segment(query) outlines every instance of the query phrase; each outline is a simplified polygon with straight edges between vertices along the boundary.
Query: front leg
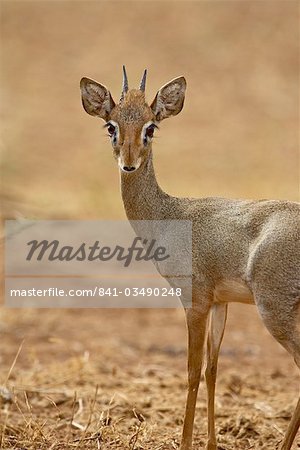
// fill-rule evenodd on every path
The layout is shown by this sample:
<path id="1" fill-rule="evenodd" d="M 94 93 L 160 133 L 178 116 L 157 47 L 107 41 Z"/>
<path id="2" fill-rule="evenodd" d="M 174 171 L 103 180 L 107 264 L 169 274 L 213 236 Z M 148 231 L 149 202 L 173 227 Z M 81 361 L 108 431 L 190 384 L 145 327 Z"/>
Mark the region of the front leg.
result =
<path id="1" fill-rule="evenodd" d="M 185 412 L 183 432 L 180 450 L 192 450 L 192 438 L 196 403 L 201 373 L 204 345 L 206 335 L 206 331 L 208 312 L 201 311 L 195 307 L 186 310 L 186 316 L 188 331 L 188 393 Z"/>
<path id="2" fill-rule="evenodd" d="M 212 306 L 211 317 L 207 342 L 207 365 L 205 374 L 207 387 L 208 399 L 208 437 L 207 450 L 216 450 L 217 448 L 215 430 L 215 387 L 216 381 L 218 360 L 219 352 L 224 333 L 227 315 L 227 304 L 216 304 Z"/>

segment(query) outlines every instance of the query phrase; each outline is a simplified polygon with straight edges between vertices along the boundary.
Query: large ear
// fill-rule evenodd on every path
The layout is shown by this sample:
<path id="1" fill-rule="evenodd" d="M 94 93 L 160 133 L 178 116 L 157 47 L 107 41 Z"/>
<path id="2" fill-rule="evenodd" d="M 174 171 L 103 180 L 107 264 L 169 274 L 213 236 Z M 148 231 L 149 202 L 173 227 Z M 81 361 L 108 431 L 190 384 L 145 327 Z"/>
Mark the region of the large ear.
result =
<path id="1" fill-rule="evenodd" d="M 110 114 L 115 105 L 115 103 L 108 89 L 104 86 L 90 79 L 86 78 L 82 78 L 80 83 L 80 87 L 82 96 L 82 103 L 84 108 L 87 113 L 91 115 L 100 117 L 106 121 L 108 121 L 110 117 Z"/>
<path id="2" fill-rule="evenodd" d="M 151 108 L 154 114 L 157 121 L 160 121 L 168 117 L 176 115 L 182 110 L 184 102 L 186 86 L 186 81 L 184 77 L 179 77 L 174 79 L 162 87 L 158 92 L 154 100 L 151 105 Z"/>

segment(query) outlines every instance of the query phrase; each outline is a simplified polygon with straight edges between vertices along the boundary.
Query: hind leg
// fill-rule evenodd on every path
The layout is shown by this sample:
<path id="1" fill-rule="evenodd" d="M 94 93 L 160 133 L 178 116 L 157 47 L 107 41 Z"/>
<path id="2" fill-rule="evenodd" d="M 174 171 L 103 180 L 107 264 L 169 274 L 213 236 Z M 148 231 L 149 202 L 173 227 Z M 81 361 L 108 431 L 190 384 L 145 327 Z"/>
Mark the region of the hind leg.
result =
<path id="1" fill-rule="evenodd" d="M 290 450 L 292 445 L 300 426 L 300 399 L 299 399 L 295 410 L 291 420 L 287 431 L 282 444 L 281 450 Z"/>
<path id="2" fill-rule="evenodd" d="M 259 311 L 266 326 L 271 333 L 275 338 L 293 357 L 298 367 L 300 368 L 300 300 L 296 301 L 292 300 L 289 302 L 284 299 L 277 299 L 271 303 L 260 298 L 257 301 Z M 300 397 L 290 422 L 281 447 L 281 450 L 290 450 L 300 426 Z"/>
<path id="3" fill-rule="evenodd" d="M 299 397 L 297 405 L 290 422 L 282 444 L 281 450 L 290 450 L 291 448 L 300 426 L 300 399 Z M 296 331 L 294 331 L 293 336 L 293 341 L 289 342 L 288 349 L 293 356 L 298 367 L 300 368 L 300 338 L 299 323 L 296 327 Z"/>

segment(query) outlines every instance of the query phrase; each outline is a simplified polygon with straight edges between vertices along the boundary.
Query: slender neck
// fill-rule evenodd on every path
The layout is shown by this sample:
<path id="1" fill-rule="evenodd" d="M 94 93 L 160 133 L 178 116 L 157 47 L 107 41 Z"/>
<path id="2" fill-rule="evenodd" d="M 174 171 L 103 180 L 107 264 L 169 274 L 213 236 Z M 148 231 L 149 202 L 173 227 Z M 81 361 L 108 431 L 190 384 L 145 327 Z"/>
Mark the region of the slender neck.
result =
<path id="1" fill-rule="evenodd" d="M 150 156 L 135 173 L 127 173 L 121 172 L 121 192 L 126 214 L 129 220 L 159 220 L 168 218 L 167 216 L 170 204 L 174 202 L 175 198 L 170 196 L 161 190 L 157 182 L 153 165 L 152 150 L 151 151 Z"/>

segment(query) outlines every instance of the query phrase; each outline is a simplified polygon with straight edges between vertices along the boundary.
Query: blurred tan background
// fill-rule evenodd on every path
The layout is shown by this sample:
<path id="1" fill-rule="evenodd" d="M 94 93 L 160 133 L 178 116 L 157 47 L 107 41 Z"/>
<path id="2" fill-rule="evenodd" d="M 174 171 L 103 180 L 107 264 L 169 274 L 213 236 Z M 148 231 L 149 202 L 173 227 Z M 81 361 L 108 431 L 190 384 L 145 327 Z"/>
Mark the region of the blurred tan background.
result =
<path id="1" fill-rule="evenodd" d="M 178 75 L 184 75 L 188 83 L 185 107 L 180 115 L 164 122 L 154 144 L 155 164 L 160 185 L 169 193 L 180 196 L 221 196 L 241 198 L 272 198 L 297 200 L 299 187 L 299 146 L 298 137 L 299 115 L 298 56 L 299 44 L 298 1 L 197 2 L 158 2 L 2 1 L 1 5 L 2 147 L 3 195 L 5 202 L 5 217 L 62 218 L 124 218 L 119 191 L 118 170 L 111 154 L 111 147 L 102 128 L 103 122 L 90 117 L 82 110 L 78 83 L 82 76 L 91 77 L 108 86 L 116 100 L 120 96 L 122 63 L 126 63 L 130 85 L 137 87 L 144 67 L 148 67 L 147 97 L 150 102 L 160 86 Z"/>

